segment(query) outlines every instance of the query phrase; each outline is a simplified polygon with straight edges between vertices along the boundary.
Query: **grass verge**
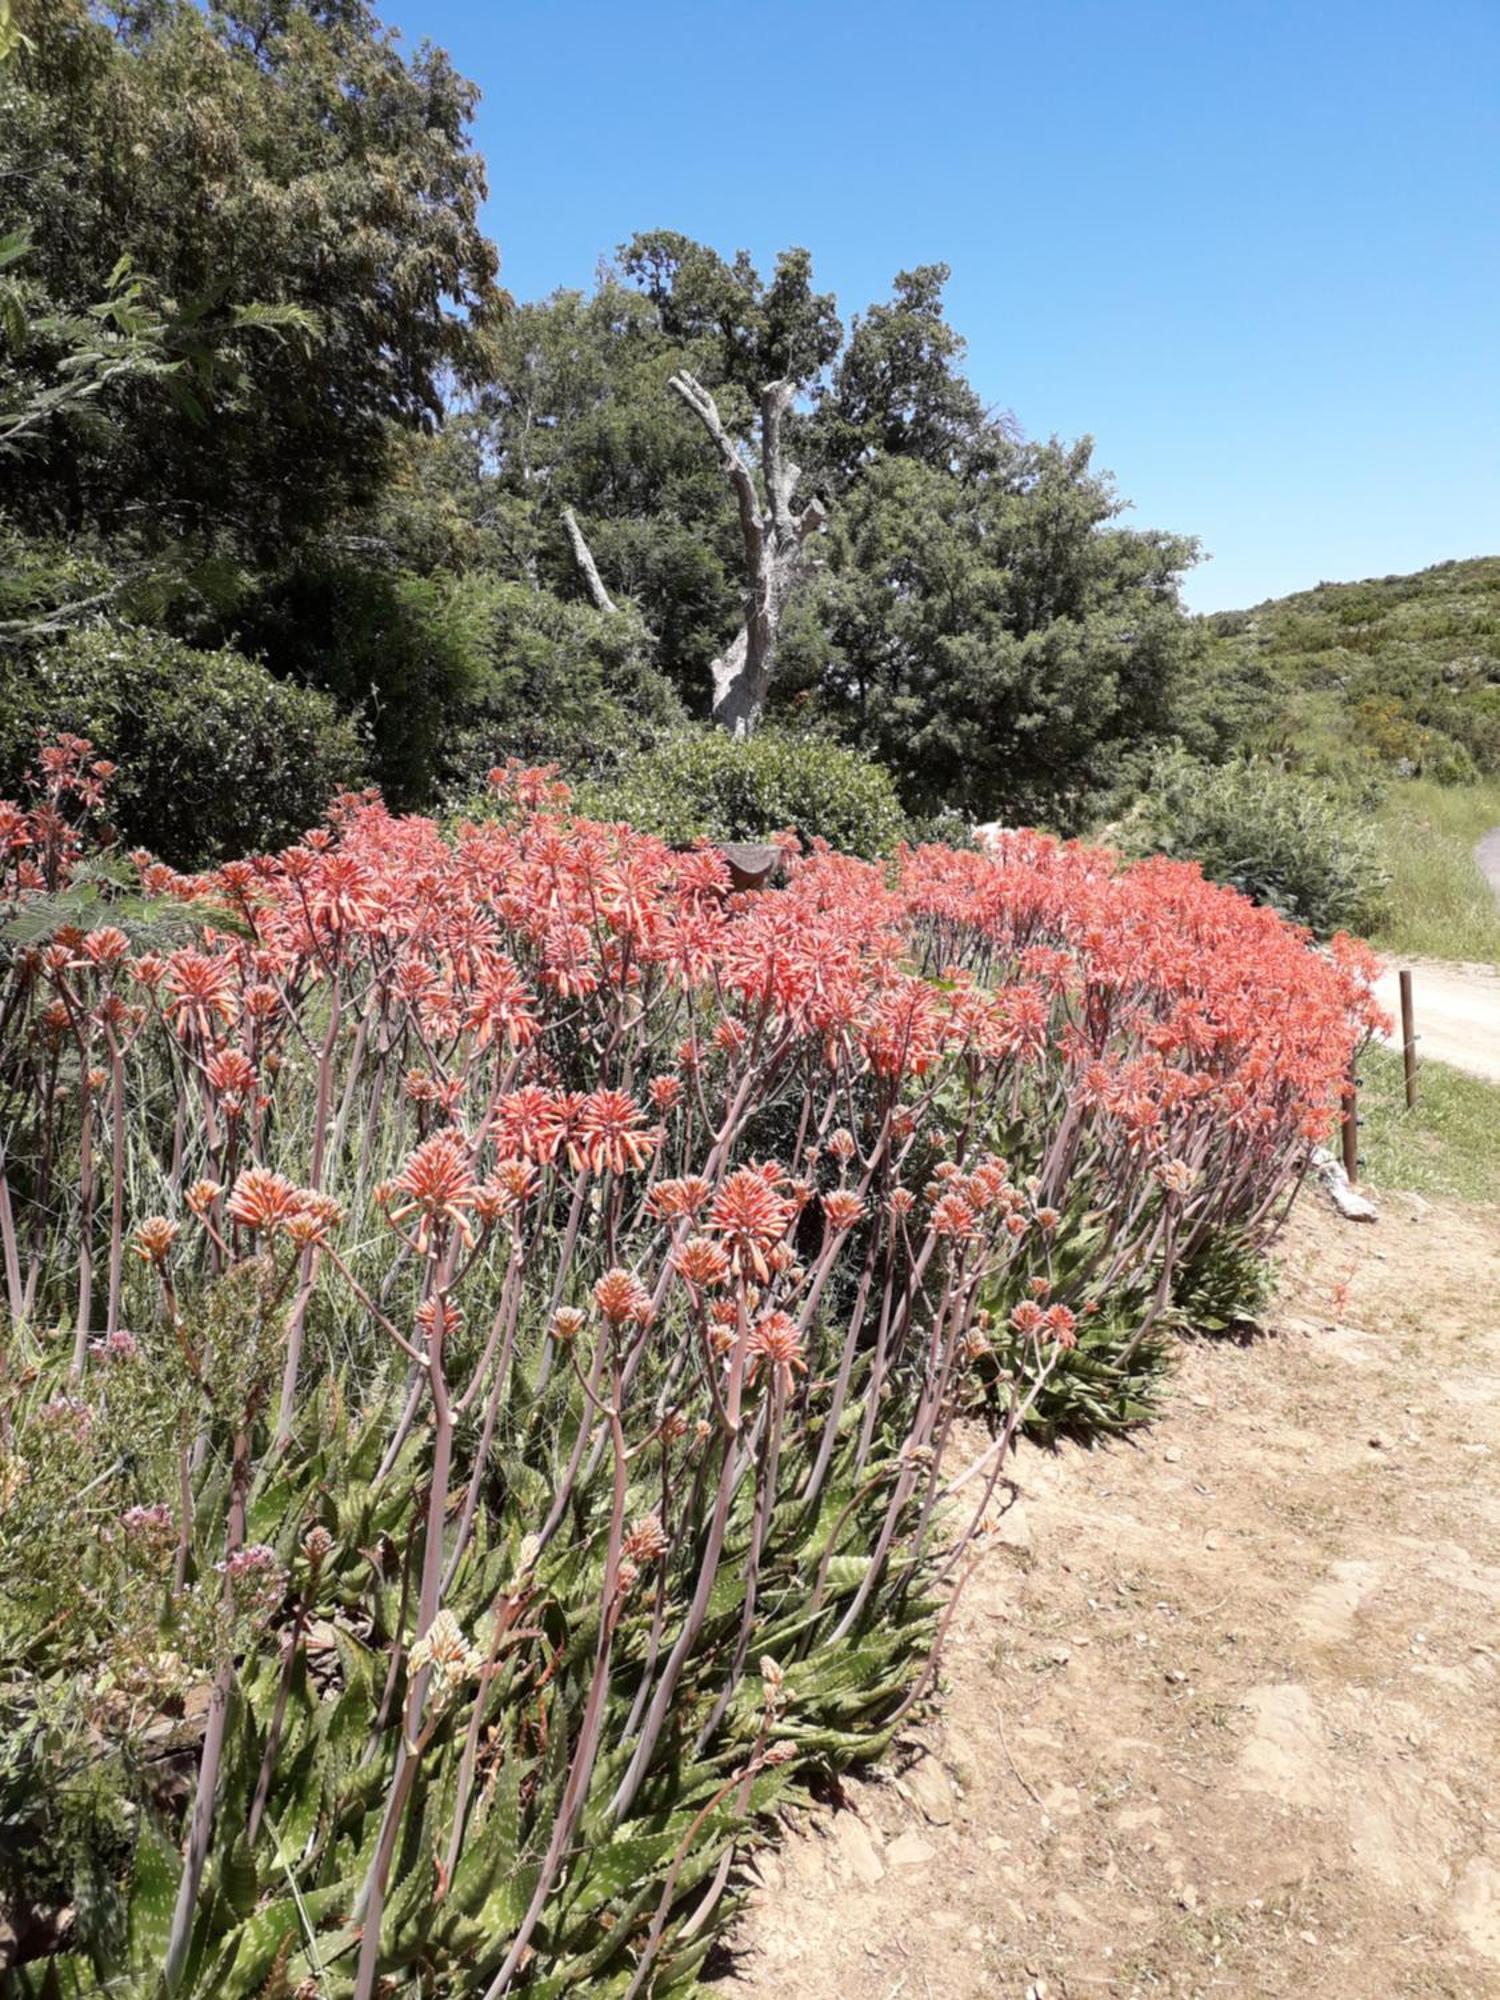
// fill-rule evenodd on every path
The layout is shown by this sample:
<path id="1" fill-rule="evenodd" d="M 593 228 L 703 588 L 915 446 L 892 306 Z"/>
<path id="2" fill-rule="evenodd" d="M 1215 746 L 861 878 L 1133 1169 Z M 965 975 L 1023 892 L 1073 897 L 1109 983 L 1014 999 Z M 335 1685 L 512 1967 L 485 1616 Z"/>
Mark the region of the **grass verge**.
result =
<path id="1" fill-rule="evenodd" d="M 1387 917 L 1372 942 L 1393 953 L 1500 964 L 1500 906 L 1474 860 L 1472 849 L 1483 833 L 1500 824 L 1500 781 L 1448 786 L 1422 779 L 1394 784 L 1375 815 L 1390 881 Z"/>
<path id="2" fill-rule="evenodd" d="M 1363 1176 L 1375 1185 L 1477 1201 L 1500 1201 L 1500 1087 L 1439 1063 L 1424 1061 L 1419 1072 L 1417 1106 L 1412 1112 L 1405 1110 L 1402 1061 L 1398 1052 L 1378 1048 L 1368 1051 L 1360 1062 L 1361 1155 Z"/>

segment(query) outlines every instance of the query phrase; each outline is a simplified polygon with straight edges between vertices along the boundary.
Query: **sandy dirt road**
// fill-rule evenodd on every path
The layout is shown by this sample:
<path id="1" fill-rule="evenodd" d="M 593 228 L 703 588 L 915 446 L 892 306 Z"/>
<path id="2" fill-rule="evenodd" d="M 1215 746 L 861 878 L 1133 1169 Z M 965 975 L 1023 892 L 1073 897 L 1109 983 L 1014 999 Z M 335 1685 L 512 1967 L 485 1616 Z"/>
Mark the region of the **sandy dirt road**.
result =
<path id="1" fill-rule="evenodd" d="M 1185 1347 L 1165 1419 L 1135 1443 L 1024 1454 L 1005 1546 L 988 1556 L 957 1616 L 940 1710 L 873 1775 L 846 1783 L 841 1800 L 802 1815 L 779 1851 L 767 1855 L 722 1986 L 725 2000 L 1139 2000 L 1326 1995 L 1341 2000 L 1491 2000 L 1500 1987 L 1500 1210 L 1387 1195 L 1375 1229 L 1342 1223 L 1319 1201 L 1303 1201 L 1283 1247 L 1284 1285 L 1268 1338 Z"/>
<path id="2" fill-rule="evenodd" d="M 1394 1023 L 1388 1042 L 1398 1048 L 1401 1043 L 1398 971 L 1403 964 L 1413 973 L 1413 1001 L 1419 1058 L 1443 1062 L 1491 1081 L 1500 1082 L 1500 970 L 1486 966 L 1443 961 L 1414 959 L 1388 963 L 1377 985 L 1377 995 Z"/>

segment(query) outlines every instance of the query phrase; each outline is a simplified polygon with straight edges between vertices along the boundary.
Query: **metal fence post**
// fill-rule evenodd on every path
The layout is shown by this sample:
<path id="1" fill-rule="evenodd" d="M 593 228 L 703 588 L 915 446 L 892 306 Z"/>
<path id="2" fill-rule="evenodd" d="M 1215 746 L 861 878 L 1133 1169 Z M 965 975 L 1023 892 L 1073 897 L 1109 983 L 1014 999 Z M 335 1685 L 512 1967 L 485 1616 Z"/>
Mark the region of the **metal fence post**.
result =
<path id="1" fill-rule="evenodd" d="M 1358 1078 L 1355 1066 L 1351 1063 L 1346 1081 L 1343 1103 L 1342 1138 L 1343 1163 L 1348 1182 L 1351 1186 L 1356 1185 L 1358 1174 Z"/>

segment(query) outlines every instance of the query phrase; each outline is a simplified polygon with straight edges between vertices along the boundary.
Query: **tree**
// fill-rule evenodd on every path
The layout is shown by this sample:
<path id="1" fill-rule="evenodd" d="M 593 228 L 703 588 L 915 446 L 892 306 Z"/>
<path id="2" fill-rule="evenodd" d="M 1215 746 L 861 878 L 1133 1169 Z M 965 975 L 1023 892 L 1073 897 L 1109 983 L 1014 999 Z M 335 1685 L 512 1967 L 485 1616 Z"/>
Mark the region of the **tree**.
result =
<path id="1" fill-rule="evenodd" d="M 30 314 L 23 267 L 32 244 L 17 232 L 0 240 L 0 439 L 0 459 L 33 462 L 46 455 L 59 431 L 68 431 L 75 449 L 81 435 L 106 444 L 119 438 L 121 403 L 137 391 L 154 395 L 161 417 L 175 412 L 203 430 L 207 426 L 206 406 L 224 369 L 224 346 L 257 334 L 263 354 L 267 337 L 289 336 L 309 345 L 321 335 L 317 320 L 302 307 L 249 304 L 211 314 L 198 307 L 162 306 L 151 281 L 133 270 L 129 256 L 122 256 L 106 281 L 103 296 L 83 312 Z M 39 604 L 34 616 L 0 618 L 0 645 L 23 643 L 64 629 L 103 606 L 118 604 L 125 589 L 143 574 L 137 564 L 105 565 L 98 589 L 78 597 L 66 584 L 69 563 L 44 538 L 20 546 L 6 596 Z M 0 515 L 0 537 L 18 540 Z"/>
<path id="2" fill-rule="evenodd" d="M 211 365 L 200 388 L 214 424 L 210 450 L 191 411 L 165 412 L 149 384 L 121 385 L 109 432 L 69 422 L 33 460 L 12 508 L 30 528 L 92 529 L 166 543 L 188 537 L 256 559 L 378 495 L 387 477 L 392 430 L 440 421 L 445 378 L 478 369 L 486 326 L 499 309 L 495 253 L 477 226 L 484 175 L 466 137 L 475 94 L 440 52 L 425 48 L 406 61 L 363 0 L 210 0 L 141 0 L 109 18 L 85 0 L 18 0 L 15 22 L 23 37 L 0 71 L 0 232 L 27 231 L 33 319 L 84 314 L 100 299 L 122 254 L 151 279 L 153 301 L 182 338 L 211 327 Z M 257 351 L 235 312 L 251 304 L 293 310 L 324 336 Z"/>
<path id="3" fill-rule="evenodd" d="M 787 459 L 784 444 L 785 423 L 795 394 L 795 384 L 787 378 L 766 384 L 760 398 L 760 446 L 763 499 L 747 460 L 726 430 L 714 399 L 692 375 L 679 371 L 668 383 L 708 432 L 737 502 L 747 578 L 744 621 L 731 643 L 711 664 L 712 721 L 737 737 L 752 733 L 763 711 L 770 688 L 780 627 L 801 566 L 803 544 L 827 518 L 822 503 L 814 498 L 798 510 L 792 505 L 801 470 Z"/>
<path id="4" fill-rule="evenodd" d="M 961 372 L 966 344 L 944 317 L 943 291 L 950 274 L 947 264 L 933 264 L 897 274 L 891 300 L 855 317 L 826 396 L 821 399 L 808 427 L 808 458 L 816 476 L 829 491 L 842 494 L 874 463 L 890 457 L 912 458 L 939 469 L 957 471 L 987 457 L 997 430 L 988 419 L 981 400 Z"/>
<path id="5" fill-rule="evenodd" d="M 813 387 L 839 349 L 841 330 L 833 299 L 813 289 L 811 259 L 800 248 L 782 252 L 767 282 L 742 251 L 730 262 L 675 232 L 656 231 L 632 238 L 591 298 L 568 292 L 517 311 L 495 339 L 495 372 L 472 419 L 483 437 L 481 457 L 495 471 L 487 511 L 535 582 L 568 594 L 581 588 L 599 610 L 631 598 L 656 636 L 659 662 L 686 698 L 732 728 L 751 727 L 769 684 L 777 628 L 797 573 L 802 543 L 821 518 L 819 506 L 795 493 L 798 476 L 787 447 L 797 394 Z M 715 446 L 711 461 L 679 412 L 679 405 Z M 745 456 L 754 437 L 758 464 Z"/>
<path id="6" fill-rule="evenodd" d="M 589 296 L 569 292 L 519 309 L 495 340 L 496 372 L 473 413 L 464 507 L 539 587 L 600 611 L 632 605 L 653 637 L 655 661 L 691 706 L 740 731 L 791 706 L 812 710 L 897 769 L 912 807 L 1078 819 L 1174 721 L 1183 667 L 1197 644 L 1176 592 L 1192 543 L 1123 529 L 1113 488 L 1091 469 L 1089 447 L 1027 443 L 1010 420 L 990 414 L 963 373 L 964 344 L 944 315 L 945 266 L 899 273 L 890 298 L 853 319 L 847 341 L 803 251 L 784 252 L 767 284 L 742 253 L 730 261 L 672 232 L 635 237 Z"/>
<path id="7" fill-rule="evenodd" d="M 1184 674 L 1203 643 L 1181 608 L 1176 584 L 1196 551 L 1190 540 L 1118 527 L 1121 505 L 1109 481 L 1091 468 L 1089 444 L 1023 443 L 995 432 L 987 441 L 993 469 L 967 475 L 897 455 L 876 459 L 833 511 L 824 562 L 782 638 L 783 680 L 787 698 L 828 719 L 895 772 L 910 810 L 1048 823 L 1073 832 L 1128 776 L 1148 748 L 1171 733 Z"/>

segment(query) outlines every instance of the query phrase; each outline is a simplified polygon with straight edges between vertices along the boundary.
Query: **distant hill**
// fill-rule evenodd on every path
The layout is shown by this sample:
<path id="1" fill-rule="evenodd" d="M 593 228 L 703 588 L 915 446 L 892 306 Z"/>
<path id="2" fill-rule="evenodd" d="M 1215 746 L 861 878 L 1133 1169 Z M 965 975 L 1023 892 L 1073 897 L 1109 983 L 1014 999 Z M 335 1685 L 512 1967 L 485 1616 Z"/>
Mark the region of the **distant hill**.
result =
<path id="1" fill-rule="evenodd" d="M 1442 564 L 1418 573 L 1316 587 L 1241 611 L 1212 614 L 1203 621 L 1211 637 L 1204 698 L 1220 734 L 1248 749 L 1274 752 L 1316 769 L 1365 764 L 1451 781 L 1500 772 L 1500 555 Z"/>

